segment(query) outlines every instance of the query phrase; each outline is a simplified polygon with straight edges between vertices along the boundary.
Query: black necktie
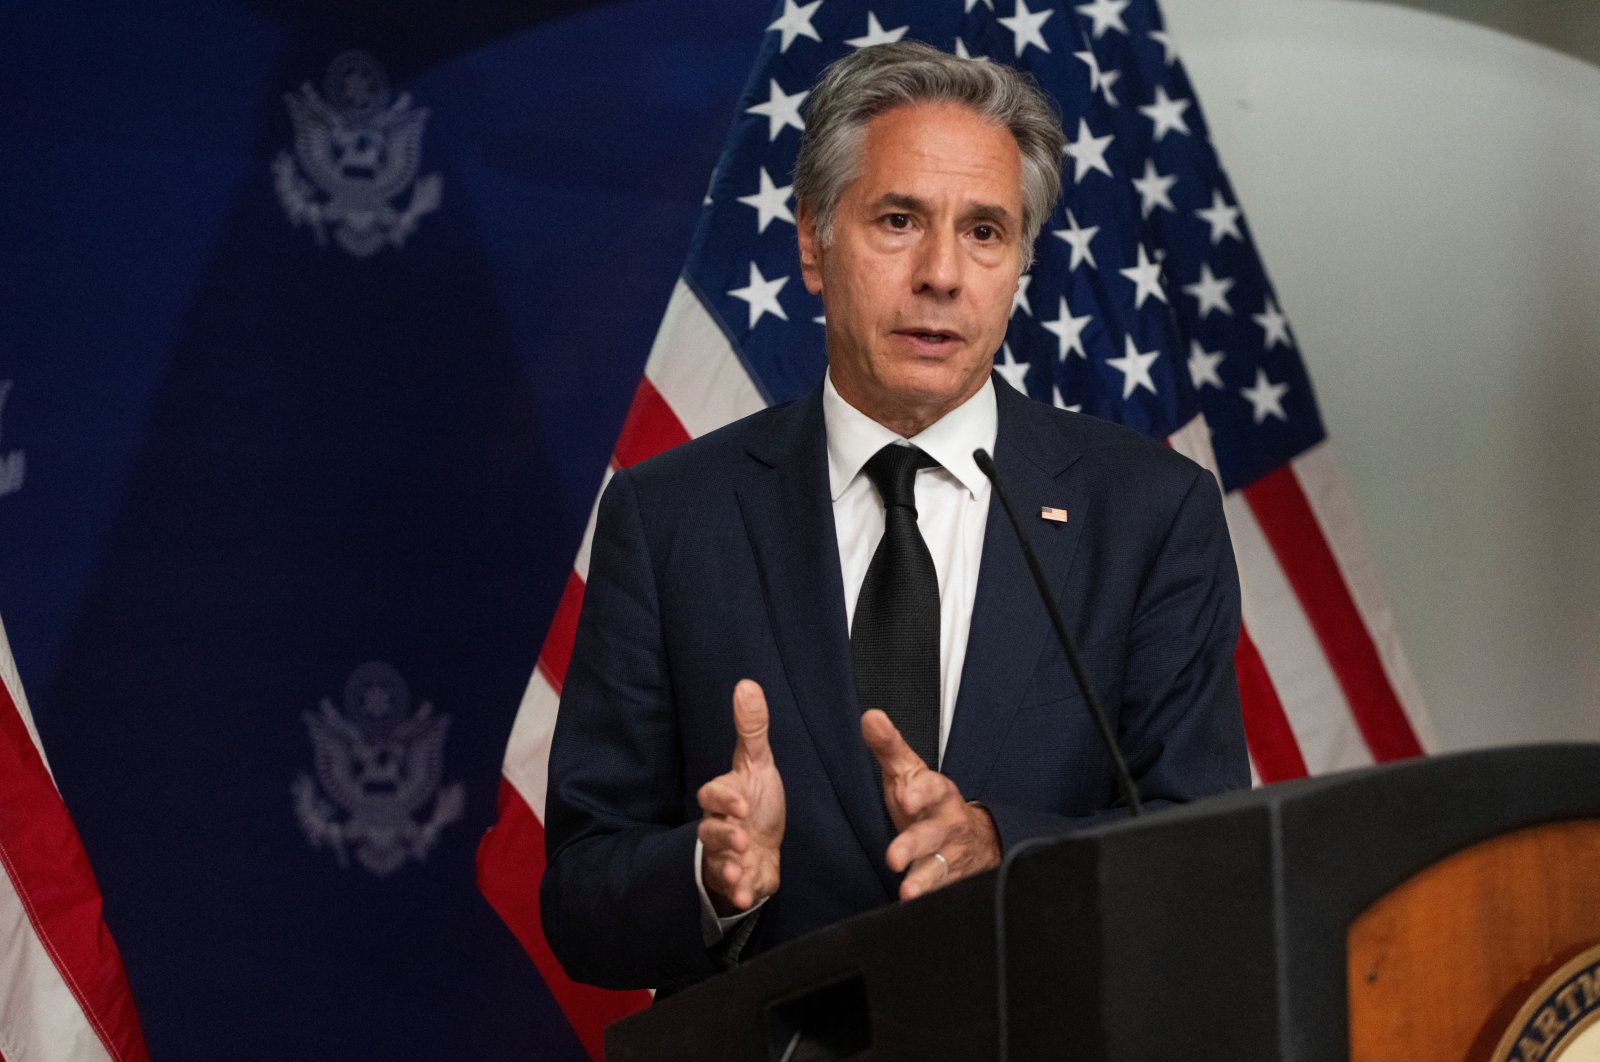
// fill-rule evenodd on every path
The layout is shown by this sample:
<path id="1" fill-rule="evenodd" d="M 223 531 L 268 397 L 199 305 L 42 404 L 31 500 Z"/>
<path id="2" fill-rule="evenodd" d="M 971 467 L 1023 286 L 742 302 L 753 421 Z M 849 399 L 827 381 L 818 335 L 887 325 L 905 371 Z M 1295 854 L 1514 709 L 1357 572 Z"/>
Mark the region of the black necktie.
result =
<path id="1" fill-rule="evenodd" d="M 908 743 L 930 768 L 937 768 L 940 714 L 940 607 L 937 577 L 931 554 L 918 529 L 914 485 L 918 469 L 938 466 L 936 461 L 917 448 L 890 443 L 868 460 L 865 470 L 885 504 L 885 530 L 868 569 L 858 597 L 851 634 L 852 655 L 862 709 L 883 709 Z"/>

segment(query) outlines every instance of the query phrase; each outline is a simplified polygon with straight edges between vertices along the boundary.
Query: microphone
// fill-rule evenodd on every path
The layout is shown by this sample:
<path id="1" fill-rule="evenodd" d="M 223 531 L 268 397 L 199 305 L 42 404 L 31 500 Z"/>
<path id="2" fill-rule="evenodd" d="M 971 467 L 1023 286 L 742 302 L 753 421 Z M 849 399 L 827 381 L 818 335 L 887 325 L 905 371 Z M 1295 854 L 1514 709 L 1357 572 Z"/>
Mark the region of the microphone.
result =
<path id="1" fill-rule="evenodd" d="M 992 484 L 1012 525 L 1060 644 L 1066 655 L 1075 679 L 1083 694 L 1102 744 L 1110 756 L 1121 794 L 1135 817 L 1143 811 L 1137 788 L 1112 732 L 1101 704 L 1089 680 L 1076 644 L 1069 633 L 1051 594 L 1040 563 L 1023 532 L 1016 510 L 989 454 L 980 447 L 972 453 L 975 462 Z"/>

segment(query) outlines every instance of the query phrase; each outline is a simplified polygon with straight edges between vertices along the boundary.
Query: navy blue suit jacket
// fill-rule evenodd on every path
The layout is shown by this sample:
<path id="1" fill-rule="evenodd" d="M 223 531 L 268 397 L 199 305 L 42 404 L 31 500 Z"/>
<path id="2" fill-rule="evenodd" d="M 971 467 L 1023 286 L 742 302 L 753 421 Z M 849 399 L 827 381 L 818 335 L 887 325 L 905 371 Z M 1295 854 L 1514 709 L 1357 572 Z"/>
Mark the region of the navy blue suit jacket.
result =
<path id="1" fill-rule="evenodd" d="M 600 503 L 586 593 L 551 750 L 541 908 L 545 935 L 570 977 L 609 987 L 680 986 L 719 971 L 718 956 L 704 946 L 693 867 L 700 785 L 729 769 L 734 741 L 730 693 L 745 676 L 763 685 L 770 710 L 770 740 L 788 800 L 779 889 L 761 910 L 745 956 L 896 898 L 899 880 L 883 859 L 893 835 L 861 736 L 828 476 L 820 388 L 801 401 L 766 410 L 615 475 Z M 1130 430 L 1031 401 L 995 377 L 999 420 L 994 455 L 1148 804 L 1182 802 L 1249 783 L 1232 659 L 1240 618 L 1236 572 L 1214 477 L 1187 459 Z M 987 806 L 1007 847 L 1029 837 L 1061 834 L 1118 811 L 1113 773 L 997 498 L 990 506 L 966 661 L 942 768 L 964 795 Z M 1067 509 L 1065 524 L 1038 518 L 1042 505 Z"/>

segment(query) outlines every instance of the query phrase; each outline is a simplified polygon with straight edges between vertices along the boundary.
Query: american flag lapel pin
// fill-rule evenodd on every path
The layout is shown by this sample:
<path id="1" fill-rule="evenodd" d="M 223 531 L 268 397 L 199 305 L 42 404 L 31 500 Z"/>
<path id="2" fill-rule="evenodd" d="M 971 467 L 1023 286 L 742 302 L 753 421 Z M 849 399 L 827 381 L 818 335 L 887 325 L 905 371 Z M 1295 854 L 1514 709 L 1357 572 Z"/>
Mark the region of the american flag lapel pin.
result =
<path id="1" fill-rule="evenodd" d="M 1045 520 L 1060 523 L 1066 523 L 1068 520 L 1068 513 L 1066 509 L 1047 506 L 1043 506 L 1040 511 L 1040 517 Z"/>

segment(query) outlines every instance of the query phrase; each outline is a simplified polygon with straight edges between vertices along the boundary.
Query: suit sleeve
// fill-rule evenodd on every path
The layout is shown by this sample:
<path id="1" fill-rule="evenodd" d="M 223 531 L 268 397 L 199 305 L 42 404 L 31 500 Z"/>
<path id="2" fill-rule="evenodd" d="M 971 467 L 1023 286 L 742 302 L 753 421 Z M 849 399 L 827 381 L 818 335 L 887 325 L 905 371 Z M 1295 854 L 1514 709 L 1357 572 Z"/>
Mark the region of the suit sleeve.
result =
<path id="1" fill-rule="evenodd" d="M 1217 483 L 1209 472 L 1197 468 L 1141 581 L 1128 633 L 1119 702 L 1105 705 L 1145 806 L 1159 808 L 1250 785 L 1250 777 L 1233 660 L 1240 626 L 1240 590 Z M 1027 838 L 1059 836 L 1095 823 L 1127 815 L 1119 796 L 1109 810 L 1088 817 L 1071 817 L 985 801 L 1005 849 Z"/>
<path id="2" fill-rule="evenodd" d="M 705 978 L 722 967 L 702 941 L 700 904 L 694 874 L 697 817 L 686 813 L 677 716 L 671 695 L 655 577 L 636 489 L 628 471 L 616 473 L 600 503 L 585 594 L 572 656 L 566 673 L 551 750 L 545 823 L 547 863 L 539 894 L 544 937 L 571 978 L 608 988 L 669 987 Z"/>

